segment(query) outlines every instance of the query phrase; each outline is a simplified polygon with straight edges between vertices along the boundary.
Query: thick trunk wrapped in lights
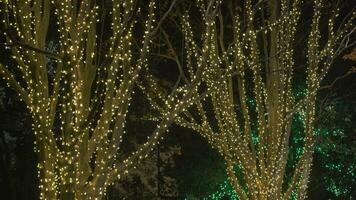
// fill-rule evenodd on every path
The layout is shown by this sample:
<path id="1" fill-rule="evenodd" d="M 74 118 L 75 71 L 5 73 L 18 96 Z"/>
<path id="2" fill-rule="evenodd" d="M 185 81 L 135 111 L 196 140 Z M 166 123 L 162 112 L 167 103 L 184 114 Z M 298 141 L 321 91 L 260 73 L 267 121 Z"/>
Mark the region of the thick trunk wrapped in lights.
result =
<path id="1" fill-rule="evenodd" d="M 194 68 L 204 66 L 203 81 L 202 87 L 196 88 L 196 94 L 201 100 L 191 109 L 182 113 L 176 120 L 177 124 L 190 128 L 200 133 L 221 155 L 225 159 L 227 174 L 236 193 L 240 199 L 272 200 L 281 199 L 288 200 L 292 198 L 299 199 L 305 199 L 312 163 L 314 139 L 315 98 L 321 81 L 325 76 L 335 57 L 352 43 L 345 43 L 345 36 L 350 37 L 352 30 L 352 20 L 356 19 L 353 11 L 335 33 L 334 25 L 338 15 L 336 10 L 327 22 L 326 42 L 321 45 L 320 18 L 322 8 L 325 2 L 321 0 L 312 1 L 313 10 L 308 37 L 306 62 L 303 66 L 306 74 L 305 81 L 307 88 L 307 95 L 301 101 L 294 99 L 292 91 L 294 74 L 296 68 L 295 51 L 295 43 L 296 33 L 299 26 L 303 1 L 272 0 L 264 1 L 228 1 L 196 0 L 195 3 L 200 11 L 201 19 L 197 20 L 197 13 L 185 9 L 180 19 L 184 38 L 185 62 L 188 68 L 187 77 L 193 76 L 192 72 Z M 302 116 L 305 134 L 302 154 L 294 166 L 290 180 L 286 178 L 286 167 L 288 159 L 289 143 L 291 132 L 291 125 L 293 117 L 297 112 Z M 205 28 L 202 30 L 194 29 L 191 20 L 195 23 L 203 22 L 197 26 Z M 236 168 L 242 169 L 242 177 L 237 176 Z M 207 90 L 205 95 L 198 94 L 203 89 Z M 194 35 L 203 31 L 202 37 Z"/>
<path id="2" fill-rule="evenodd" d="M 10 67 L 0 63 L 0 74 L 11 88 L 15 89 L 28 108 L 33 118 L 33 130 L 35 134 L 35 150 L 38 154 L 39 187 L 41 199 L 102 199 L 105 195 L 106 189 L 113 181 L 126 173 L 155 147 L 177 115 L 193 103 L 195 98 L 193 90 L 199 83 L 198 76 L 190 81 L 190 86 L 164 100 L 166 107 L 160 114 L 161 118 L 155 130 L 137 150 L 122 158 L 117 156 L 125 129 L 126 118 L 133 92 L 141 70 L 147 68 L 147 55 L 150 51 L 150 44 L 154 34 L 172 9 L 177 0 L 173 0 L 166 14 L 156 21 L 155 13 L 156 7 L 155 1 L 147 1 L 147 11 L 140 11 L 138 2 L 131 0 L 96 1 L 90 0 L 77 1 L 67 0 L 28 0 L 10 1 L 2 0 L 0 4 L 2 18 L 5 29 L 6 44 L 9 48 L 13 61 Z M 58 52 L 47 52 L 48 37 L 54 37 L 59 47 Z M 135 28 L 143 24 L 144 31 L 139 38 L 134 38 Z M 49 73 L 48 59 L 54 64 L 54 74 Z"/>

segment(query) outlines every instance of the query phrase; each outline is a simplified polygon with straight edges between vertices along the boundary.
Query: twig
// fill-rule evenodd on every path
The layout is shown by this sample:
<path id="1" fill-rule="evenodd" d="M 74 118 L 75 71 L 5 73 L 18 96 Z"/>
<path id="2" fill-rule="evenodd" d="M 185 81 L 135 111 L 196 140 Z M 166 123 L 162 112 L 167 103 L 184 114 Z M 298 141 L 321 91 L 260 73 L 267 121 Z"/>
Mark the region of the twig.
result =
<path id="1" fill-rule="evenodd" d="M 175 5 L 177 0 L 173 0 L 173 1 L 170 6 L 169 8 L 162 17 L 155 28 L 153 30 L 151 33 L 151 35 L 155 34 L 158 30 L 159 28 L 160 30 L 161 25 L 166 18 L 167 18 L 169 14 L 172 10 L 174 6 Z"/>
<path id="2" fill-rule="evenodd" d="M 336 78 L 331 84 L 324 86 L 320 87 L 319 90 L 319 91 L 325 89 L 330 89 L 334 86 L 336 82 L 354 73 L 356 73 L 356 67 L 352 67 L 348 72 L 343 75 Z"/>
<path id="3" fill-rule="evenodd" d="M 169 39 L 169 37 L 167 33 L 165 32 L 163 28 L 162 27 L 161 31 L 166 41 L 166 45 L 167 44 L 169 49 L 173 55 L 173 57 L 177 64 L 179 71 L 181 77 L 183 78 L 184 82 L 188 83 L 189 82 L 187 78 L 184 73 L 181 62 L 180 62 L 176 52 L 173 47 Z"/>
<path id="4" fill-rule="evenodd" d="M 19 46 L 23 48 L 31 50 L 42 54 L 46 55 L 51 58 L 58 60 L 63 60 L 63 58 L 58 54 L 46 51 L 47 50 L 43 50 L 36 47 L 34 47 L 30 45 L 15 39 L 9 31 L 10 30 L 5 30 L 6 35 L 8 36 L 13 43 L 9 44 L 6 45 L 10 47 L 13 46 Z"/>

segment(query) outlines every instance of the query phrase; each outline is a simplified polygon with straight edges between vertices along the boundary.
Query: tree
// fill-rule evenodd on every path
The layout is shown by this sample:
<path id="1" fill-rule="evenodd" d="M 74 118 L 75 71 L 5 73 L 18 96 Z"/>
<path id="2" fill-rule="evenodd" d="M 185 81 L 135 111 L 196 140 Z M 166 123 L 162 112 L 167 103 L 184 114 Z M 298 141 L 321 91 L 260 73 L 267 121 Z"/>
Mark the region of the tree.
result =
<path id="1" fill-rule="evenodd" d="M 185 8 L 180 20 L 185 43 L 185 63 L 190 69 L 187 73 L 190 78 L 195 67 L 205 66 L 207 70 L 204 74 L 202 87 L 196 88 L 197 93 L 203 89 L 209 91 L 208 98 L 203 99 L 175 120 L 177 124 L 195 130 L 208 140 L 211 145 L 219 152 L 226 162 L 227 173 L 233 187 L 240 199 L 305 199 L 310 174 L 315 143 L 315 100 L 321 82 L 326 75 L 334 59 L 352 44 L 348 42 L 353 31 L 352 22 L 355 18 L 354 10 L 341 21 L 338 11 L 322 15 L 329 18 L 325 21 L 320 19 L 325 1 L 317 0 L 311 2 L 278 0 L 260 1 L 249 0 L 240 2 L 196 0 L 190 8 Z M 300 118 L 299 125 L 303 127 L 303 136 L 300 142 L 300 155 L 290 171 L 286 169 L 293 121 L 296 116 Z M 303 79 L 306 86 L 306 96 L 300 99 L 294 98 L 292 91 L 297 79 Z M 306 43 L 296 41 L 297 34 L 307 33 Z M 310 27 L 303 26 L 301 12 L 311 18 L 307 22 Z M 302 55 L 304 46 L 308 54 Z M 327 30 L 325 35 L 320 29 Z M 296 46 L 302 44 L 302 48 Z"/>
<path id="2" fill-rule="evenodd" d="M 191 104 L 194 98 L 192 89 L 198 85 L 202 70 L 197 70 L 196 75 L 187 85 L 176 87 L 163 102 L 164 108 L 159 114 L 160 118 L 153 133 L 134 151 L 124 156 L 118 154 L 125 133 L 125 125 L 134 87 L 143 69 L 148 72 L 147 56 L 150 51 L 150 43 L 159 27 L 172 9 L 176 1 L 174 0 L 162 17 L 156 22 L 155 12 L 156 8 L 155 1 L 139 3 L 132 0 L 94 1 L 90 0 L 76 1 L 23 0 L 15 1 L 1 0 L 0 4 L 7 55 L 11 55 L 7 65 L 0 64 L 0 73 L 8 84 L 18 93 L 30 112 L 33 120 L 33 131 L 35 135 L 35 151 L 38 156 L 39 187 L 41 199 L 101 199 L 106 193 L 106 188 L 117 179 L 128 173 L 130 168 L 142 159 L 155 147 L 176 116 Z M 58 44 L 58 51 L 52 52 L 46 50 L 51 40 Z"/>
<path id="3" fill-rule="evenodd" d="M 352 156 L 355 152 L 355 142 L 353 138 L 352 124 L 351 122 L 354 115 L 351 113 L 354 102 L 345 100 L 340 94 L 335 95 L 327 100 L 323 99 L 317 101 L 317 108 L 322 105 L 322 113 L 318 113 L 318 117 L 315 123 L 316 130 L 315 131 L 315 150 L 313 160 L 313 168 L 310 179 L 311 185 L 308 192 L 309 199 L 351 199 L 354 195 L 353 189 L 356 183 L 354 170 L 356 163 L 354 156 Z M 301 152 L 301 145 L 303 134 L 303 128 L 298 121 L 302 118 L 294 118 L 292 125 L 293 134 L 290 142 L 287 168 L 292 169 Z M 216 190 L 210 190 L 210 194 L 206 196 L 206 200 L 219 200 L 227 197 L 232 200 L 238 198 L 234 190 L 228 180 L 221 182 L 220 188 Z M 304 91 L 298 91 L 299 95 L 303 95 Z"/>

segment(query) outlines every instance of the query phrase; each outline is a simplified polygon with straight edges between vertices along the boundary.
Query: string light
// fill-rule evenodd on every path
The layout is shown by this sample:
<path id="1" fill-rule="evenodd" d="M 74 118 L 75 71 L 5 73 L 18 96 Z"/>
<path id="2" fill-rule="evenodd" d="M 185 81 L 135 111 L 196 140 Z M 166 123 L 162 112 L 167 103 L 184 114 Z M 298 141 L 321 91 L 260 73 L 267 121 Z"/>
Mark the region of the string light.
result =
<path id="1" fill-rule="evenodd" d="M 149 85 L 140 82 L 139 87 L 144 91 L 152 105 L 161 114 L 155 118 L 160 120 L 155 130 L 144 144 L 126 158 L 119 161 L 116 155 L 125 132 L 126 117 L 132 97 L 134 85 L 138 82 L 141 69 L 148 69 L 147 55 L 150 51 L 151 38 L 155 32 L 155 15 L 156 5 L 154 0 L 149 2 L 148 13 L 137 59 L 133 55 L 134 28 L 137 20 L 133 0 L 112 0 L 112 6 L 106 17 L 110 18 L 110 37 L 104 51 L 102 42 L 98 42 L 97 28 L 100 24 L 99 15 L 103 14 L 99 4 L 82 1 L 75 3 L 71 0 L 1 1 L 1 13 L 4 17 L 6 43 L 11 45 L 11 57 L 16 62 L 15 71 L 0 63 L 0 73 L 6 82 L 17 91 L 31 113 L 33 120 L 33 130 L 36 137 L 35 150 L 39 156 L 38 170 L 40 183 L 41 199 L 75 198 L 80 199 L 99 199 L 106 195 L 106 189 L 114 180 L 128 173 L 130 169 L 153 150 L 173 122 L 199 132 L 226 160 L 228 178 L 240 199 L 289 199 L 294 196 L 304 200 L 311 168 L 314 143 L 315 98 L 320 82 L 326 74 L 336 53 L 334 49 L 345 33 L 344 29 L 337 36 L 334 32 L 333 22 L 338 15 L 328 21 L 329 37 L 324 48 L 319 43 L 321 36 L 319 25 L 323 0 L 314 0 L 314 10 L 307 48 L 307 96 L 298 103 L 292 96 L 293 68 L 295 64 L 293 43 L 300 15 L 301 0 L 293 1 L 292 5 L 286 0 L 281 0 L 280 13 L 288 13 L 278 18 L 274 3 L 265 7 L 271 11 L 268 27 L 256 27 L 255 22 L 259 19 L 252 7 L 252 0 L 246 0 L 244 9 L 233 12 L 233 44 L 225 51 L 223 40 L 217 40 L 223 28 L 218 26 L 216 21 L 222 1 L 196 0 L 204 26 L 202 40 L 196 43 L 188 12 L 183 13 L 181 24 L 186 53 L 190 83 L 178 88 L 168 95 L 162 93 L 152 76 L 146 76 Z M 286 183 L 284 177 L 289 148 L 288 144 L 292 117 L 297 112 L 302 113 L 305 133 L 301 155 L 294 167 L 294 176 Z M 58 28 L 58 52 L 45 52 L 49 26 Z M 49 56 L 54 57 L 55 72 L 53 80 L 49 78 L 46 60 Z M 237 177 L 233 168 L 241 165 L 243 184 Z M 262 35 L 269 39 L 261 45 L 257 42 Z M 193 113 L 186 109 L 196 102 Z M 200 94 L 201 87 L 207 87 L 205 95 Z M 346 25 L 345 30 L 351 26 L 351 19 Z M 247 17 L 244 23 L 239 16 Z M 263 62 L 260 57 L 270 57 Z M 253 100 L 253 106 L 248 100 L 251 96 Z M 281 69 L 281 73 L 269 73 Z M 264 54 L 263 46 L 269 47 Z M 213 113 L 213 120 L 207 113 Z M 247 28 L 241 30 L 241 24 Z M 282 185 L 287 185 L 286 191 Z"/>
<path id="2" fill-rule="evenodd" d="M 200 100 L 190 112 L 185 112 L 174 121 L 179 125 L 194 130 L 208 140 L 209 144 L 219 152 L 226 162 L 226 169 L 230 183 L 239 199 L 288 199 L 292 198 L 305 199 L 307 186 L 311 169 L 314 144 L 315 99 L 319 84 L 328 70 L 334 57 L 338 39 L 335 37 L 333 24 L 337 13 L 329 21 L 329 37 L 324 49 L 319 45 L 321 36 L 319 25 L 323 0 L 314 0 L 314 10 L 308 42 L 306 90 L 306 96 L 297 102 L 292 93 L 295 62 L 293 44 L 299 21 L 302 1 L 281 1 L 281 6 L 277 8 L 273 1 L 264 7 L 264 12 L 269 13 L 267 26 L 262 27 L 256 27 L 256 22 L 261 20 L 256 12 L 252 7 L 252 0 L 245 1 L 243 9 L 232 12 L 233 41 L 228 50 L 224 51 L 224 37 L 223 33 L 224 27 L 216 24 L 219 14 L 216 10 L 221 6 L 221 1 L 211 1 L 197 0 L 196 4 L 199 10 L 204 27 L 199 42 L 195 41 L 197 37 L 191 28 L 188 10 L 181 19 L 182 30 L 184 38 L 188 71 L 191 75 L 192 69 L 203 66 L 207 69 L 203 74 L 203 83 L 211 93 L 207 97 Z M 293 167 L 291 179 L 286 181 L 285 177 L 293 117 L 296 113 L 300 113 L 301 124 L 304 128 L 305 137 L 300 141 L 299 158 Z M 241 166 L 242 172 L 242 180 L 238 178 L 234 170 L 234 166 Z M 151 92 L 152 100 L 159 95 Z M 222 194 L 218 193 L 214 198 L 220 198 Z M 196 88 L 197 97 L 201 90 Z M 244 22 L 239 16 L 244 16 Z M 243 24 L 245 28 L 241 30 Z"/>
<path id="3" fill-rule="evenodd" d="M 17 64 L 13 69 L 0 63 L 0 74 L 9 85 L 17 91 L 31 113 L 33 120 L 33 129 L 36 140 L 34 149 L 39 159 L 38 168 L 40 199 L 100 199 L 105 196 L 107 187 L 117 179 L 125 175 L 142 159 L 146 158 L 162 138 L 175 118 L 196 100 L 188 86 L 180 87 L 178 94 L 162 97 L 165 107 L 161 111 L 156 129 L 138 149 L 125 158 L 117 158 L 125 131 L 126 120 L 134 89 L 134 85 L 138 82 L 141 69 L 148 69 L 147 55 L 150 51 L 153 36 L 164 18 L 157 23 L 155 14 L 156 4 L 154 0 L 149 2 L 147 16 L 134 6 L 137 2 L 130 0 L 111 0 L 112 7 L 107 10 L 102 2 L 62 0 L 47 0 L 35 1 L 22 0 L 18 1 L 0 1 L 1 13 L 4 17 L 5 36 L 10 47 L 12 58 Z M 49 33 L 51 27 L 56 27 L 58 50 L 54 52 L 46 52 Z M 138 23 L 137 17 L 144 17 L 144 30 L 141 39 L 135 38 L 134 30 Z M 200 82 L 198 76 L 191 79 L 191 86 L 196 87 Z M 54 70 L 53 77 L 49 77 L 48 58 Z M 107 23 L 110 30 L 105 30 L 105 34 L 98 31 L 100 26 L 105 27 Z M 134 40 L 141 46 L 137 52 L 133 46 Z M 99 21 L 101 17 L 111 22 Z M 104 34 L 104 40 L 98 34 Z M 132 55 L 139 53 L 137 58 Z"/>

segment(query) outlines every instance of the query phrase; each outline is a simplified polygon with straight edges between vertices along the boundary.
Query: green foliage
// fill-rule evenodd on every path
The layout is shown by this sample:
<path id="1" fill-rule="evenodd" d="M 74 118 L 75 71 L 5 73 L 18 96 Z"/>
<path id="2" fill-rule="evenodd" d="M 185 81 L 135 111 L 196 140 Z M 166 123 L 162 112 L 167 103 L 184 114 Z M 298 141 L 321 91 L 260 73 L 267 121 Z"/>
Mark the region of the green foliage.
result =
<path id="1" fill-rule="evenodd" d="M 324 108 L 317 119 L 315 132 L 316 138 L 316 143 L 314 157 L 314 164 L 310 186 L 309 196 L 313 196 L 321 193 L 325 194 L 325 198 L 334 199 L 353 199 L 352 188 L 356 188 L 356 157 L 354 156 L 356 152 L 356 142 L 354 138 L 355 129 L 352 122 L 355 117 L 356 109 L 351 102 L 347 102 L 339 100 L 334 100 Z M 292 134 L 290 140 L 290 149 L 288 157 L 287 172 L 288 176 L 285 178 L 290 179 L 290 171 L 296 163 L 303 151 L 304 133 L 303 117 L 303 113 L 298 113 L 293 117 L 292 130 Z M 221 200 L 228 199 L 233 200 L 238 199 L 236 194 L 228 181 L 224 180 L 216 191 L 211 193 L 204 198 L 206 200 Z M 299 99 L 305 96 L 305 90 L 303 86 L 298 86 L 295 90 L 295 98 Z"/>
<path id="2" fill-rule="evenodd" d="M 352 199 L 352 189 L 356 187 L 356 159 L 355 155 L 356 151 L 356 142 L 354 139 L 354 128 L 352 123 L 353 113 L 355 113 L 355 108 L 345 102 L 337 101 L 325 108 L 325 113 L 321 117 L 318 124 L 319 128 L 316 133 L 318 140 L 315 155 L 315 163 L 317 164 L 321 163 L 321 166 L 315 166 L 324 172 L 320 174 L 320 179 L 322 188 L 331 193 L 334 197 L 346 199 Z"/>

